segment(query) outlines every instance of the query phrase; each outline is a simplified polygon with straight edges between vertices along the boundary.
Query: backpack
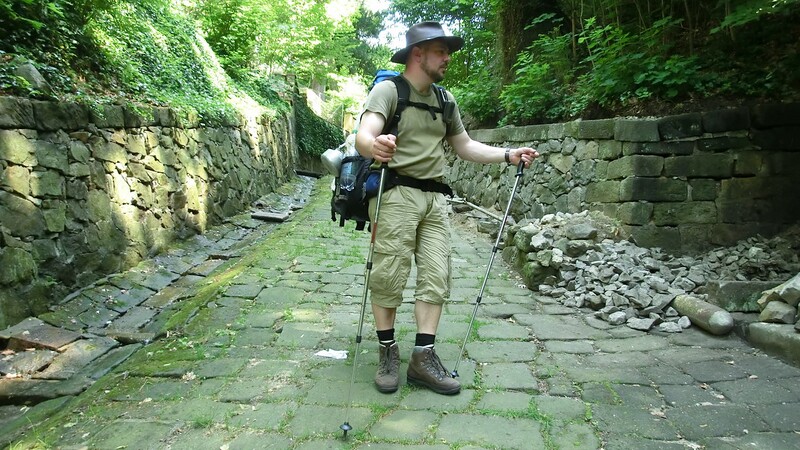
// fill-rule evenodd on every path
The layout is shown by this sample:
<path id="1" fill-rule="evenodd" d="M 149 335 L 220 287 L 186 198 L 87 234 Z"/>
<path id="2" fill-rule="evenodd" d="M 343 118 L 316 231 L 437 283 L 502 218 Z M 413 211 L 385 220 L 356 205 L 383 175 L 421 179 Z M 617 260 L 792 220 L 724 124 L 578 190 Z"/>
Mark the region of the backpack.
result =
<path id="1" fill-rule="evenodd" d="M 369 221 L 368 208 L 369 199 L 377 194 L 377 187 L 367 189 L 367 181 L 371 173 L 370 168 L 374 160 L 362 156 L 356 151 L 354 145 L 346 150 L 340 169 L 339 175 L 334 182 L 331 204 L 331 219 L 336 222 L 336 215 L 339 214 L 339 225 L 343 227 L 346 220 L 352 220 L 356 222 L 356 230 L 363 230 Z M 454 104 L 448 101 L 446 90 L 442 87 L 434 84 L 432 87 L 439 103 L 439 107 L 433 107 L 427 104 L 410 101 L 410 88 L 407 81 L 396 72 L 385 70 L 379 70 L 373 80 L 370 90 L 378 83 L 388 79 L 395 84 L 398 95 L 397 103 L 394 113 L 389 121 L 385 124 L 382 134 L 392 133 L 396 136 L 401 115 L 405 108 L 410 106 L 427 110 L 431 113 L 432 118 L 436 121 L 436 113 L 442 113 L 444 119 L 448 126 L 454 112 Z M 378 185 L 373 178 L 371 185 Z"/>
<path id="2" fill-rule="evenodd" d="M 370 85 L 369 90 L 370 92 L 374 86 L 380 82 L 400 75 L 400 73 L 396 71 L 382 69 L 377 71 L 375 77 Z"/>

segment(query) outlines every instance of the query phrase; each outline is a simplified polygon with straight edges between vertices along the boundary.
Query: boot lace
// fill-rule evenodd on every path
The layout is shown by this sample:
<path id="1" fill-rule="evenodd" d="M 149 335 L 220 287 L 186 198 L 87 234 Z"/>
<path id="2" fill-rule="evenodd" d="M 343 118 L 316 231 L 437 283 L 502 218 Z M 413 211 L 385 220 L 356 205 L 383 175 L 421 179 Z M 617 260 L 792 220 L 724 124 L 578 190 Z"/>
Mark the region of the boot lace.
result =
<path id="1" fill-rule="evenodd" d="M 428 352 L 426 359 L 425 357 L 423 361 L 423 366 L 428 372 L 436 377 L 440 381 L 449 375 L 447 370 L 436 353 L 432 348 L 429 354 Z"/>
<path id="2" fill-rule="evenodd" d="M 399 358 L 394 358 L 392 352 L 393 346 L 385 346 L 385 352 L 381 348 L 381 357 L 379 361 L 380 366 L 378 370 L 380 375 L 386 375 L 393 374 L 399 372 Z"/>

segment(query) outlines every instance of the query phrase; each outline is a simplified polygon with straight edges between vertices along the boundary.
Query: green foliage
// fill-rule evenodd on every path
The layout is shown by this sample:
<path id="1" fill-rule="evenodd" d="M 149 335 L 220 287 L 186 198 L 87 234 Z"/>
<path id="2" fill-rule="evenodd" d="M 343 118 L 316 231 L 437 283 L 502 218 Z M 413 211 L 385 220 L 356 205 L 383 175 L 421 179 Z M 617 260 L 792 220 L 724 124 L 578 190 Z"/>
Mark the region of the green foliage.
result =
<path id="1" fill-rule="evenodd" d="M 359 96 L 349 81 L 363 76 L 362 94 L 376 69 L 385 68 L 392 50 L 375 43 L 385 13 L 370 13 L 360 0 L 198 0 L 194 2 L 163 0 L 0 0 L 0 93 L 101 103 L 110 101 L 170 105 L 191 114 L 198 113 L 205 123 L 227 122 L 240 113 L 242 103 L 267 105 L 270 112 L 287 111 L 295 84 L 314 89 L 325 100 L 324 116 L 335 122 L 357 108 Z M 467 41 L 463 49 L 453 55 L 444 84 L 456 95 L 462 112 L 471 122 L 520 124 L 569 119 L 602 109 L 611 114 L 650 102 L 668 105 L 720 95 L 731 99 L 800 99 L 800 0 L 699 0 L 688 2 L 597 0 L 552 2 L 500 0 L 390 0 L 393 20 L 408 25 L 424 20 L 439 20 Z M 53 92 L 41 92 L 15 73 L 18 66 L 30 63 L 45 77 Z M 314 153 L 330 146 L 315 142 L 307 147 Z"/>
<path id="2" fill-rule="evenodd" d="M 599 109 L 609 114 L 648 104 L 677 105 L 715 96 L 783 100 L 800 98 L 800 55 L 797 44 L 800 39 L 800 0 L 698 0 L 690 2 L 669 2 L 602 0 L 539 2 L 532 0 L 465 0 L 454 2 L 439 0 L 421 3 L 411 0 L 393 0 L 394 18 L 408 25 L 424 20 L 438 20 L 451 25 L 451 29 L 466 39 L 465 49 L 453 55 L 446 82 L 457 95 L 463 114 L 487 121 L 493 104 L 483 82 L 489 72 L 502 81 L 500 99 L 504 116 L 499 124 L 519 124 L 570 119 Z M 509 59 L 498 60 L 497 55 L 505 55 L 522 40 L 515 64 Z M 519 27 L 520 14 L 523 20 L 527 27 Z"/>
<path id="3" fill-rule="evenodd" d="M 204 0 L 190 13 L 199 21 L 209 43 L 219 57 L 222 65 L 234 78 L 241 79 L 255 71 L 259 73 L 270 73 L 281 72 L 294 74 L 303 86 L 310 87 L 315 84 L 327 85 L 332 74 L 351 73 L 369 64 L 369 56 L 360 37 L 373 34 L 377 17 L 366 13 L 359 2 L 353 1 L 336 3 L 337 10 L 322 1 L 278 0 Z"/>
<path id="4" fill-rule="evenodd" d="M 255 72 L 250 72 L 241 78 L 237 84 L 251 97 L 262 105 L 269 105 L 277 112 L 287 112 L 291 111 L 290 96 L 292 89 L 288 82 L 282 76 L 272 75 L 267 75 Z"/>
<path id="5" fill-rule="evenodd" d="M 665 37 L 666 31 L 679 25 L 680 21 L 667 18 L 655 23 L 642 33 L 629 33 L 614 25 L 597 26 L 595 19 L 589 19 L 584 26 L 584 31 L 579 37 L 578 42 L 586 46 L 589 55 L 582 61 L 588 70 L 578 78 L 577 89 L 582 98 L 591 100 L 602 106 L 612 106 L 618 102 L 624 102 L 632 98 L 642 99 L 654 96 L 665 99 L 675 99 L 681 92 L 695 91 L 702 88 L 697 57 L 676 55 L 666 56 L 672 52 L 672 44 Z M 584 105 L 579 104 L 574 110 L 581 110 Z"/>
<path id="6" fill-rule="evenodd" d="M 88 46 L 88 40 L 81 32 L 77 13 L 70 3 L 63 0 L 46 1 L 36 0 L 24 0 L 20 1 L 0 0 L 0 29 L 4 31 L 0 37 L 0 51 L 7 53 L 3 61 L 16 65 L 20 60 L 12 57 L 19 54 L 23 61 L 31 60 L 40 72 L 54 72 L 53 67 L 69 68 L 74 60 L 75 54 Z M 20 94 L 39 95 L 19 80 L 3 77 L 0 81 L 0 90 Z M 68 75 L 47 80 L 55 89 L 71 91 L 76 88 Z"/>
<path id="7" fill-rule="evenodd" d="M 129 91 L 148 104 L 165 104 L 196 109 L 203 123 L 215 124 L 228 122 L 237 114 L 228 99 L 238 91 L 218 66 L 213 54 L 197 39 L 192 22 L 180 14 L 171 13 L 165 5 L 150 4 L 134 7 L 128 3 L 118 3 L 95 13 L 86 25 L 86 29 L 107 65 L 117 69 L 119 82 Z"/>
<path id="8" fill-rule="evenodd" d="M 83 0 L 42 2 L 37 0 L 14 2 L 0 0 L 0 11 L 9 13 L 0 16 L 0 21 L 9 32 L 0 39 L 0 92 L 39 97 L 46 95 L 34 90 L 27 81 L 13 74 L 20 64 L 29 62 L 40 71 L 53 89 L 52 96 L 94 104 L 109 102 L 167 105 L 191 115 L 197 114 L 205 124 L 231 123 L 239 114 L 241 108 L 261 108 L 262 112 L 288 110 L 290 88 L 284 83 L 242 71 L 239 85 L 221 68 L 215 55 L 198 35 L 193 21 L 175 9 L 169 0 Z M 260 102 L 260 107 L 248 98 L 248 94 Z"/>
<path id="9" fill-rule="evenodd" d="M 339 147 L 344 140 L 343 134 L 341 129 L 329 123 L 318 116 L 308 107 L 304 98 L 300 97 L 296 97 L 295 101 L 296 125 L 296 129 L 299 151 L 308 155 L 315 156 L 321 155 L 326 149 Z"/>
<path id="10" fill-rule="evenodd" d="M 519 54 L 515 67 L 515 76 L 514 81 L 504 87 L 500 96 L 501 102 L 506 114 L 500 123 L 526 123 L 539 120 L 554 120 L 566 115 L 569 100 L 567 91 L 572 75 L 569 58 L 570 36 L 558 34 L 556 27 L 551 34 L 542 35 L 527 48 L 525 52 Z M 536 19 L 535 23 L 553 18 L 550 14 Z"/>
<path id="11" fill-rule="evenodd" d="M 792 6 L 796 7 L 800 2 L 800 0 L 746 0 L 744 3 L 740 4 L 729 14 L 724 19 L 719 26 L 712 29 L 711 32 L 715 33 L 727 27 L 738 27 L 758 20 L 764 16 L 774 14 L 779 14 L 783 15 L 791 11 Z"/>
<path id="12" fill-rule="evenodd" d="M 465 82 L 452 88 L 451 90 L 453 94 L 458 100 L 459 108 L 471 118 L 480 123 L 489 123 L 497 120 L 502 110 L 497 94 L 500 89 L 500 80 L 486 68 L 482 68 L 480 71 L 474 74 Z"/>

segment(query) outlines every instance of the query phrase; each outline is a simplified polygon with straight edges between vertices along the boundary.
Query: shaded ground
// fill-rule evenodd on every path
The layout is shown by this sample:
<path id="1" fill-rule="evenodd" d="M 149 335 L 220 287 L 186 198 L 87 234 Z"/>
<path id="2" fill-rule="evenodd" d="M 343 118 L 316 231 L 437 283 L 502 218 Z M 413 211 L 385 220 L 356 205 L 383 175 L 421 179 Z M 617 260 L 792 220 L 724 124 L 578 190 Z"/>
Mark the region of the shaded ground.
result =
<path id="1" fill-rule="evenodd" d="M 379 394 L 372 385 L 377 359 L 374 331 L 367 313 L 354 387 L 350 388 L 368 234 L 340 227 L 329 216 L 329 178 L 317 181 L 309 203 L 289 220 L 239 246 L 215 268 L 194 277 L 153 340 L 132 344 L 130 355 L 81 392 L 58 397 L 27 410 L 1 426 L 0 435 L 11 448 L 116 449 L 184 448 L 335 449 L 656 449 L 710 448 L 719 449 L 800 449 L 800 369 L 758 352 L 736 336 L 713 337 L 695 328 L 670 336 L 608 326 L 585 311 L 561 306 L 555 300 L 527 290 L 501 259 L 496 259 L 459 372 L 464 389 L 458 396 L 446 397 L 404 384 L 396 394 Z M 475 232 L 471 221 L 457 220 L 453 235 L 453 293 L 439 330 L 436 349 L 449 369 L 455 364 L 491 250 L 490 239 Z M 398 313 L 398 328 L 403 374 L 414 339 L 413 306 L 407 302 Z M 326 349 L 351 351 L 346 361 L 316 355 Z M 339 426 L 347 420 L 354 428 L 344 441 Z"/>

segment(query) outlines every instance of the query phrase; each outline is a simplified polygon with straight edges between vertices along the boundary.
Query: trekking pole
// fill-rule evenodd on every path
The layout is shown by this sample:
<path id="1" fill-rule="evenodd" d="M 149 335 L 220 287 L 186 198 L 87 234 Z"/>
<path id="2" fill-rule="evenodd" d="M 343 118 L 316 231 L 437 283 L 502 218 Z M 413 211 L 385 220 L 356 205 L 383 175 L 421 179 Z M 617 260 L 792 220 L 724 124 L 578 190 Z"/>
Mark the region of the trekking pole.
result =
<path id="1" fill-rule="evenodd" d="M 515 177 L 515 181 L 513 187 L 504 215 L 501 221 L 498 233 L 482 283 L 480 290 L 476 299 L 475 305 L 468 328 L 461 347 L 458 359 L 453 370 L 450 375 L 454 378 L 458 378 L 458 368 L 464 353 L 465 348 L 477 314 L 478 308 L 481 302 L 484 291 L 489 277 L 490 271 L 498 250 L 503 231 L 509 215 L 513 200 L 523 173 L 524 165 L 524 161 L 520 160 Z"/>
<path id="2" fill-rule="evenodd" d="M 352 393 L 358 365 L 358 359 L 362 337 L 363 326 L 368 295 L 368 289 L 374 252 L 374 245 L 377 231 L 382 194 L 384 189 L 386 174 L 388 167 L 388 163 L 383 163 L 380 168 L 380 178 L 376 203 L 375 215 L 371 225 L 371 236 L 365 270 L 364 283 L 364 288 L 362 298 L 359 321 L 357 330 L 355 351 L 353 359 L 353 368 L 351 376 L 351 382 L 349 387 L 345 421 L 340 427 L 343 432 L 343 439 L 346 439 L 348 431 L 352 430 L 349 420 L 350 408 L 352 404 Z"/>

